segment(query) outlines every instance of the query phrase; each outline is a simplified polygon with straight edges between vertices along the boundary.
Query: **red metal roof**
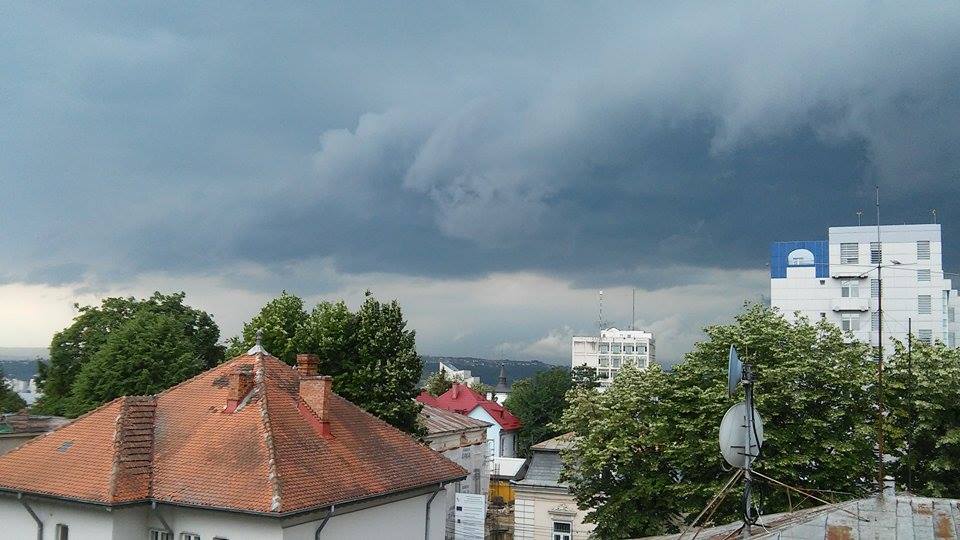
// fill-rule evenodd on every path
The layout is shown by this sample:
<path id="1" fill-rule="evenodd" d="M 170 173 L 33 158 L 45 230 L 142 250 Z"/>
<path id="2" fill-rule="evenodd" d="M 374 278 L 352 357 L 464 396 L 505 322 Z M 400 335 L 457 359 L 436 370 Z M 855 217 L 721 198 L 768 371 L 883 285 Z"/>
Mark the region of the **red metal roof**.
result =
<path id="1" fill-rule="evenodd" d="M 445 393 L 435 398 L 430 396 L 426 399 L 422 393 L 417 397 L 418 401 L 446 410 L 466 415 L 478 407 L 482 408 L 500 425 L 503 430 L 512 431 L 520 428 L 522 424 L 520 420 L 512 414 L 504 407 L 494 401 L 488 400 L 482 395 L 464 384 L 454 383 L 452 387 Z"/>
<path id="2" fill-rule="evenodd" d="M 283 514 L 453 481 L 466 476 L 465 470 L 396 429 L 333 393 L 329 399 L 329 436 L 324 436 L 318 416 L 322 382 L 316 377 L 301 378 L 294 369 L 270 355 L 240 356 L 156 396 L 118 398 L 61 428 L 41 436 L 0 457 L 0 489 L 55 496 L 110 505 L 128 502 L 150 501 L 243 511 Z M 242 367 L 253 369 L 254 386 L 235 412 L 225 412 L 230 393 L 229 376 Z"/>

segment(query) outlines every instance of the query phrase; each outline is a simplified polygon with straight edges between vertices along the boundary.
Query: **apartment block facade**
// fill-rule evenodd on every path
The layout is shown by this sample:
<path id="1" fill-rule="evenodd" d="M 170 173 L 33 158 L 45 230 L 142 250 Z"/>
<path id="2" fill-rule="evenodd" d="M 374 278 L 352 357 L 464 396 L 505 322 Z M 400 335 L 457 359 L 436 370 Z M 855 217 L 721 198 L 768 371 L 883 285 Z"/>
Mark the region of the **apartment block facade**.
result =
<path id="1" fill-rule="evenodd" d="M 771 304 L 790 319 L 800 315 L 812 320 L 825 319 L 850 332 L 857 340 L 878 345 L 880 319 L 879 310 L 882 295 L 882 334 L 884 347 L 891 347 L 891 338 L 906 343 L 909 326 L 916 339 L 929 343 L 938 340 L 952 347 L 956 346 L 956 319 L 957 293 L 943 269 L 941 230 L 939 223 L 909 225 L 883 225 L 878 232 L 877 226 L 829 227 L 827 240 L 776 242 L 771 247 L 770 271 L 771 281 Z"/>
<path id="2" fill-rule="evenodd" d="M 645 368 L 655 361 L 655 338 L 651 332 L 639 330 L 621 330 L 610 328 L 601 331 L 599 336 L 576 336 L 572 338 L 572 367 L 585 365 L 596 370 L 601 389 L 609 387 L 620 369 L 626 365 L 633 365 Z"/>

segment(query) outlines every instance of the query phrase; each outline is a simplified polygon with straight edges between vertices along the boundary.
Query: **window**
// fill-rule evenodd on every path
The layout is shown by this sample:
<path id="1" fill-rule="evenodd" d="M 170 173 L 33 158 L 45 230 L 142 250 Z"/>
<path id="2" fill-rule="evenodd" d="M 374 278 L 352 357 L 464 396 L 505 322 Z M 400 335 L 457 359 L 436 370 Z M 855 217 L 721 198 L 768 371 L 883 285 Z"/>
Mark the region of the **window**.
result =
<path id="1" fill-rule="evenodd" d="M 930 241 L 917 241 L 917 260 L 930 260 Z"/>
<path id="2" fill-rule="evenodd" d="M 858 264 L 859 260 L 858 253 L 858 243 L 840 243 L 840 264 Z"/>
<path id="3" fill-rule="evenodd" d="M 949 332 L 948 335 L 948 346 L 952 348 L 956 347 L 956 339 L 955 332 Z"/>
<path id="4" fill-rule="evenodd" d="M 918 295 L 918 314 L 931 314 L 931 295 Z"/>
<path id="5" fill-rule="evenodd" d="M 66 524 L 56 524 L 55 531 L 55 540 L 68 540 L 69 529 Z"/>
<path id="6" fill-rule="evenodd" d="M 820 317 L 821 319 L 825 319 L 826 317 L 826 312 L 820 312 Z"/>
<path id="7" fill-rule="evenodd" d="M 870 242 L 870 263 L 877 264 L 881 262 L 881 246 L 879 242 Z"/>
<path id="8" fill-rule="evenodd" d="M 465 460 L 471 458 L 471 449 L 468 445 L 462 449 L 462 453 L 461 458 Z"/>
<path id="9" fill-rule="evenodd" d="M 871 329 L 875 331 L 879 330 L 880 320 L 880 316 L 879 312 L 873 312 L 871 315 Z"/>
<path id="10" fill-rule="evenodd" d="M 872 278 L 870 281 L 870 289 L 871 293 L 870 294 L 872 298 L 879 297 L 880 291 L 880 280 L 876 278 Z"/>
<path id="11" fill-rule="evenodd" d="M 169 532 L 161 530 L 151 529 L 150 532 L 150 540 L 172 540 L 172 534 Z"/>
<path id="12" fill-rule="evenodd" d="M 955 322 L 955 308 L 951 306 L 948 310 L 948 320 L 951 324 Z"/>
<path id="13" fill-rule="evenodd" d="M 632 354 L 634 351 L 634 345 L 632 344 L 628 344 L 624 345 L 624 352 L 628 354 Z"/>
<path id="14" fill-rule="evenodd" d="M 844 331 L 859 331 L 860 314 L 856 313 L 843 313 L 841 316 L 841 329 Z"/>
<path id="15" fill-rule="evenodd" d="M 611 365 L 613 368 L 617 368 L 621 367 L 621 361 L 619 357 L 612 359 Z"/>
<path id="16" fill-rule="evenodd" d="M 604 356 L 599 358 L 599 366 L 604 367 L 608 367 L 609 365 L 609 357 Z"/>
<path id="17" fill-rule="evenodd" d="M 842 297 L 847 298 L 859 298 L 859 282 L 856 280 L 845 280 L 841 282 L 841 287 Z"/>
<path id="18" fill-rule="evenodd" d="M 571 523 L 567 522 L 553 522 L 553 540 L 571 540 L 572 528 Z"/>
<path id="19" fill-rule="evenodd" d="M 599 370 L 598 371 L 598 378 L 603 379 L 607 379 L 611 376 L 609 370 L 605 369 L 601 369 Z"/>
<path id="20" fill-rule="evenodd" d="M 918 340 L 928 345 L 932 344 L 932 329 L 919 329 L 918 332 Z"/>
<path id="21" fill-rule="evenodd" d="M 931 270 L 927 269 L 922 269 L 917 271 L 917 281 L 922 282 L 931 282 Z"/>
<path id="22" fill-rule="evenodd" d="M 612 352 L 615 353 L 619 354 L 621 351 L 621 344 L 619 343 L 616 343 L 612 344 Z"/>
<path id="23" fill-rule="evenodd" d="M 183 532 L 180 536 L 180 540 L 200 540 L 200 535 L 195 533 Z"/>
<path id="24" fill-rule="evenodd" d="M 610 345 L 607 343 L 604 343 L 600 344 L 600 352 L 603 353 L 609 353 L 609 349 Z"/>

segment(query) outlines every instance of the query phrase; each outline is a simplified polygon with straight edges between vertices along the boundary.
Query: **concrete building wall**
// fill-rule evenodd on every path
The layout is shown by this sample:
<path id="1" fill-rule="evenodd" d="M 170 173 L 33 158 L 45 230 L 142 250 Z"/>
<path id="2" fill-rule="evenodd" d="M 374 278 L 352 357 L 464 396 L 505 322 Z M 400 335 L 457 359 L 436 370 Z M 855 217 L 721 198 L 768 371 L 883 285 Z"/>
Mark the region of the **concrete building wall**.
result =
<path id="1" fill-rule="evenodd" d="M 0 435 L 0 456 L 16 448 L 36 436 L 36 434 L 22 435 L 6 434 L 8 435 Z"/>
<path id="2" fill-rule="evenodd" d="M 940 225 L 881 226 L 880 281 L 878 275 L 875 253 L 877 234 L 876 227 L 835 227 L 829 229 L 828 251 L 820 256 L 829 260 L 825 269 L 820 260 L 813 264 L 801 257 L 782 262 L 776 259 L 791 257 L 774 249 L 771 264 L 771 304 L 791 319 L 798 314 L 812 321 L 823 319 L 849 330 L 857 339 L 877 346 L 879 294 L 883 295 L 883 344 L 890 349 L 890 338 L 906 341 L 908 324 L 912 324 L 914 336 L 939 340 L 950 346 L 956 346 L 956 311 L 958 300 L 952 281 L 943 274 Z M 929 257 L 922 257 L 917 242 L 929 243 Z M 929 297 L 929 314 L 920 311 Z"/>
<path id="3" fill-rule="evenodd" d="M 486 439 L 486 429 L 481 428 L 466 432 L 455 432 L 428 436 L 426 441 L 433 450 L 440 452 L 443 456 L 460 465 L 470 473 L 462 482 L 448 484 L 445 488 L 447 505 L 445 516 L 447 537 L 451 537 L 454 525 L 455 499 L 455 493 L 463 493 L 488 495 L 490 484 L 490 447 Z"/>
<path id="4" fill-rule="evenodd" d="M 141 536 L 116 536 L 114 529 L 114 516 L 109 511 L 95 507 L 44 501 L 27 500 L 26 501 L 44 524 L 43 540 L 51 540 L 55 538 L 56 525 L 60 523 L 69 526 L 69 540 L 100 540 L 116 538 L 146 538 L 146 530 L 140 530 Z M 0 536 L 4 538 L 32 540 L 36 538 L 37 527 L 35 522 L 17 499 L 3 494 L 0 498 L 0 522 L 2 529 Z"/>
<path id="5" fill-rule="evenodd" d="M 630 364 L 645 368 L 655 361 L 655 339 L 652 333 L 644 331 L 622 331 L 614 328 L 601 331 L 600 336 L 574 336 L 571 343 L 572 367 L 585 365 L 596 370 L 601 389 L 609 387 L 617 373 L 625 365 Z"/>
<path id="6" fill-rule="evenodd" d="M 570 539 L 577 540 L 589 538 L 595 526 L 584 522 L 587 512 L 579 510 L 572 495 L 558 490 L 534 489 L 514 486 L 516 497 L 514 511 L 514 540 L 553 540 L 554 523 L 570 523 Z"/>

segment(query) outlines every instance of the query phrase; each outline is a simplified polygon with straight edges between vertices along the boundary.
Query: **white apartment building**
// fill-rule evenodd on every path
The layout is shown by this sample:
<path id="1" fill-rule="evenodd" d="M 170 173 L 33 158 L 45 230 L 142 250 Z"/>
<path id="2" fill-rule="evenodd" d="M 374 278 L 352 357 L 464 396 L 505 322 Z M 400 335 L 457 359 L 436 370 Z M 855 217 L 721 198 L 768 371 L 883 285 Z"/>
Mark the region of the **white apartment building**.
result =
<path id="1" fill-rule="evenodd" d="M 615 328 L 601 330 L 600 336 L 576 336 L 572 338 L 572 367 L 586 365 L 596 370 L 601 389 L 609 387 L 612 383 L 615 376 L 624 365 L 634 365 L 645 368 L 655 361 L 655 340 L 652 333 L 639 330 L 619 330 Z"/>
<path id="2" fill-rule="evenodd" d="M 825 319 L 852 333 L 858 339 L 876 346 L 878 342 L 879 305 L 882 294 L 883 345 L 892 351 L 891 338 L 906 343 L 909 323 L 916 339 L 929 343 L 938 340 L 952 347 L 956 346 L 956 318 L 957 292 L 943 270 L 940 224 L 882 225 L 878 244 L 876 226 L 829 227 L 827 241 L 775 242 L 771 249 L 771 305 L 792 320 L 796 313 L 813 321 Z"/>

